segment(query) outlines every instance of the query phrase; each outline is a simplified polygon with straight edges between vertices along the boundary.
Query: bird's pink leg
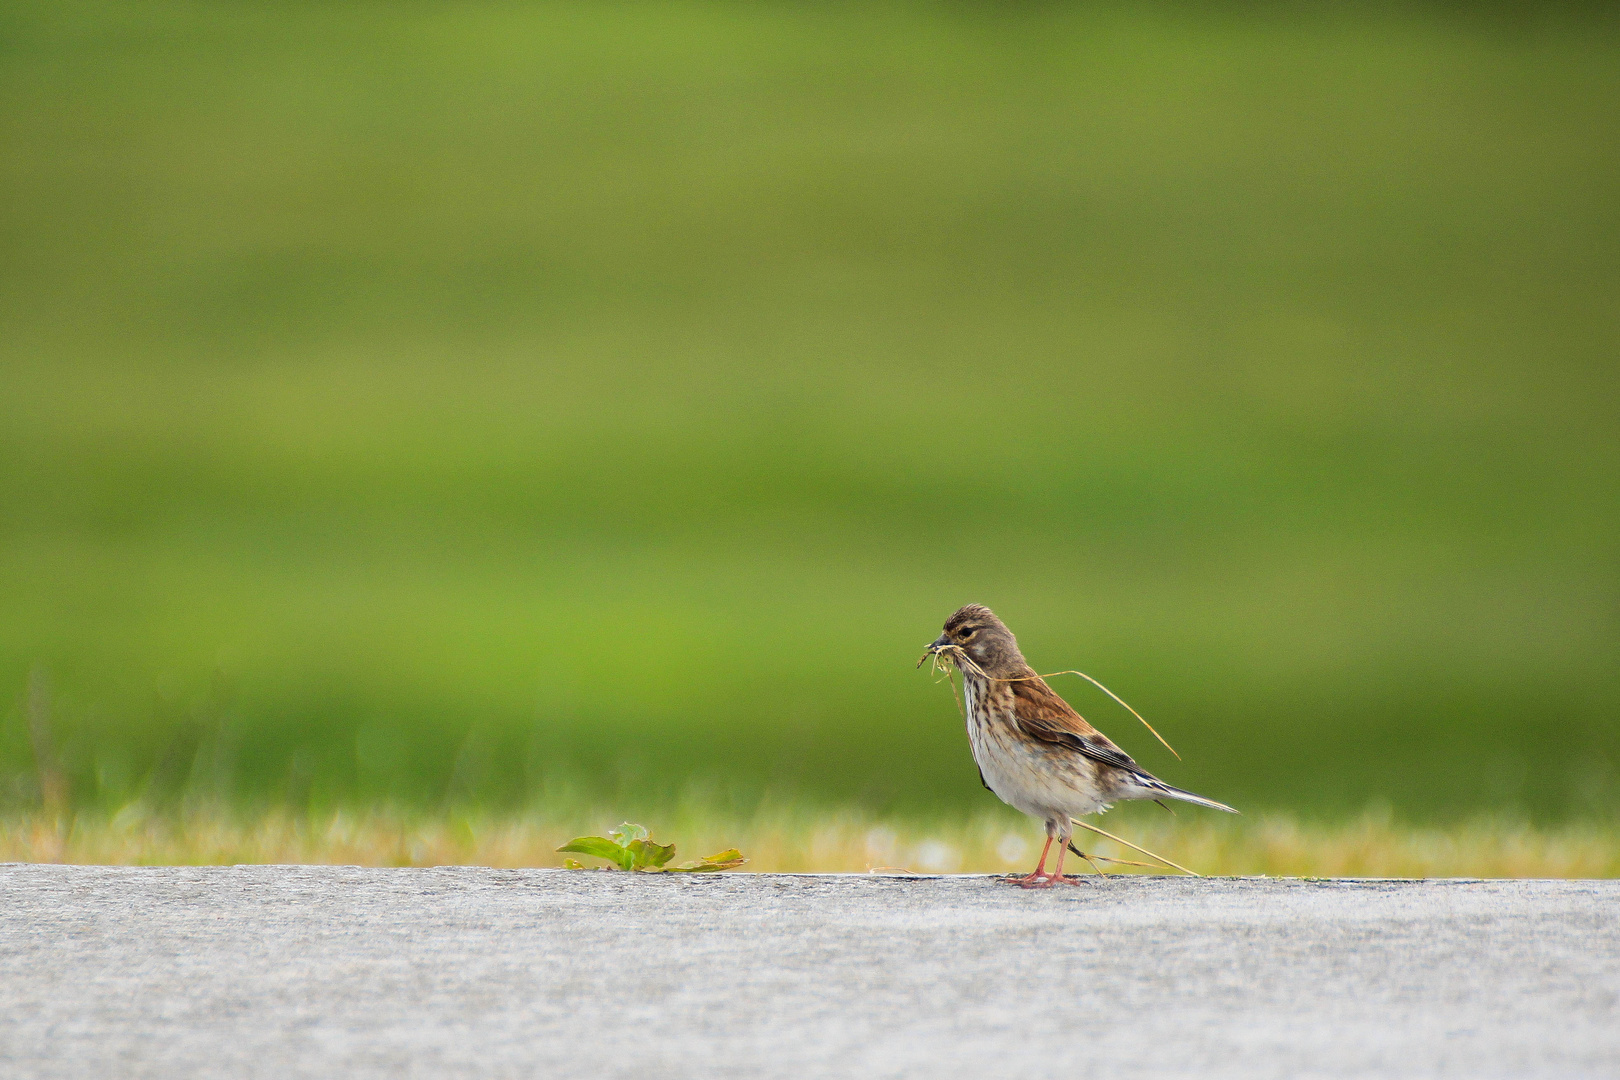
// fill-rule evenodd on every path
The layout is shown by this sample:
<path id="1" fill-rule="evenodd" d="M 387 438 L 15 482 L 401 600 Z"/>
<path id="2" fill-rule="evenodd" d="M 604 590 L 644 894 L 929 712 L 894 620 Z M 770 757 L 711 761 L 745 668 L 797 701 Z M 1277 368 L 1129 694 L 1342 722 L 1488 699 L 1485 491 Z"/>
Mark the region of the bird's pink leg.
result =
<path id="1" fill-rule="evenodd" d="M 1062 870 L 1064 859 L 1068 846 L 1068 837 L 1061 840 L 1059 853 L 1054 871 L 1048 880 L 1048 885 L 1062 884 L 1079 885 L 1080 883 L 1077 879 L 1064 877 Z"/>
<path id="2" fill-rule="evenodd" d="M 1044 888 L 1049 887 L 1050 883 L 1043 866 L 1054 838 L 1049 834 L 1043 849 L 1036 870 L 1026 877 L 1013 879 L 1014 882 L 1024 888 Z M 1060 849 L 1059 866 L 1061 866 L 1062 853 Z"/>

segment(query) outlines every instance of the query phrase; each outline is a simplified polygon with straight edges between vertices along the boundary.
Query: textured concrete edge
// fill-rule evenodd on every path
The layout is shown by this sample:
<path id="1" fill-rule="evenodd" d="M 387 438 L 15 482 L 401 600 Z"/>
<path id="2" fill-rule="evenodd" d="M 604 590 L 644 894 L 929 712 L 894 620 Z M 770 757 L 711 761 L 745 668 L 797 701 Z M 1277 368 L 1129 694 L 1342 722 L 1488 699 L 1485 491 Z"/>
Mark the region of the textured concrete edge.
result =
<path id="1" fill-rule="evenodd" d="M 430 866 L 383 867 L 360 864 L 314 863 L 163 864 L 21 862 L 0 862 L 0 869 L 30 868 L 34 869 L 160 871 L 275 870 L 297 871 L 328 870 L 411 873 L 431 871 L 464 871 L 535 874 L 574 874 L 615 879 L 693 881 L 776 879 L 814 880 L 979 881 L 1001 881 L 1018 875 L 1009 873 L 914 874 L 908 873 L 740 871 L 719 874 L 683 875 L 591 869 L 582 871 L 556 867 L 496 867 L 480 864 L 438 864 Z M 1253 875 L 1110 874 L 1105 878 L 1110 882 L 1222 882 L 1331 884 L 1335 883 L 1432 884 L 1542 883 L 1553 884 L 1620 882 L 1620 876 L 1603 878 L 1461 877 L 1337 877 Z M 1094 880 L 1095 875 L 1084 875 L 1079 881 Z"/>

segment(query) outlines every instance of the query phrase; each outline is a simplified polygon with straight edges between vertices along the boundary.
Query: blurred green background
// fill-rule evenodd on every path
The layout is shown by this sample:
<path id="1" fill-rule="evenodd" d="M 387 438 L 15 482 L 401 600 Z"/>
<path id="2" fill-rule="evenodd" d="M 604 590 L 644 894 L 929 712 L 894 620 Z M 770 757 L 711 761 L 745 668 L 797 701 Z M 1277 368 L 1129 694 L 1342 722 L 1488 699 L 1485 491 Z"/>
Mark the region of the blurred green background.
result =
<path id="1" fill-rule="evenodd" d="M 950 692 L 911 666 L 955 606 L 980 600 L 1005 616 L 1040 671 L 1081 666 L 1139 708 L 1185 755 L 1177 764 L 1116 706 L 1072 678 L 1058 690 L 1164 778 L 1243 807 L 1333 816 L 1382 802 L 1417 820 L 1502 811 L 1548 820 L 1613 811 L 1620 751 L 1620 63 L 1620 24 L 1599 9 L 1419 4 L 200 3 L 12 1 L 0 10 L 0 777 L 12 805 L 40 797 L 33 742 L 42 725 L 79 806 L 200 797 L 239 803 L 521 806 L 536 798 L 692 791 L 951 813 L 985 803 Z"/>

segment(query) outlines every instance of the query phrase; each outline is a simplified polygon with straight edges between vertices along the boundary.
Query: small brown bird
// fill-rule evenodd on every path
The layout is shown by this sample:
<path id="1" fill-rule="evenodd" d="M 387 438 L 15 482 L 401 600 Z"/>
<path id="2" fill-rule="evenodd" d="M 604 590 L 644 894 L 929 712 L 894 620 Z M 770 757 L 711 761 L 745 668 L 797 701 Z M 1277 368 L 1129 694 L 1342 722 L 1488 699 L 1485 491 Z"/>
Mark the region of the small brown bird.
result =
<path id="1" fill-rule="evenodd" d="M 1114 801 L 1171 798 L 1234 813 L 1234 808 L 1159 781 L 1083 718 L 1044 682 L 1025 660 L 1012 633 L 987 607 L 970 603 L 947 619 L 942 635 L 928 647 L 929 654 L 948 653 L 963 675 L 967 734 L 984 786 L 1006 803 L 1045 823 L 1047 839 L 1035 872 L 1015 880 L 1027 889 L 1075 883 L 1062 875 L 1063 860 L 1073 831 L 1072 819 L 1106 810 Z M 1060 846 L 1055 871 L 1049 876 L 1043 867 L 1053 841 Z"/>

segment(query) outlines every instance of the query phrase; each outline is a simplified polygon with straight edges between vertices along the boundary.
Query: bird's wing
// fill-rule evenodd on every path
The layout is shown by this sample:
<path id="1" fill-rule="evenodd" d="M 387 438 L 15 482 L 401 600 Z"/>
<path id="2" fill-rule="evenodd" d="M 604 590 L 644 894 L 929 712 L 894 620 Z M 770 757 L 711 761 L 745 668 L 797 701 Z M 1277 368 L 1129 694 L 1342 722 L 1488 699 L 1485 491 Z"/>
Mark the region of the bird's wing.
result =
<path id="1" fill-rule="evenodd" d="M 1145 772 L 1132 758 L 1083 718 L 1040 678 L 1009 682 L 1012 689 L 1015 716 L 1021 729 L 1033 739 L 1063 746 L 1097 762 L 1136 773 Z"/>

